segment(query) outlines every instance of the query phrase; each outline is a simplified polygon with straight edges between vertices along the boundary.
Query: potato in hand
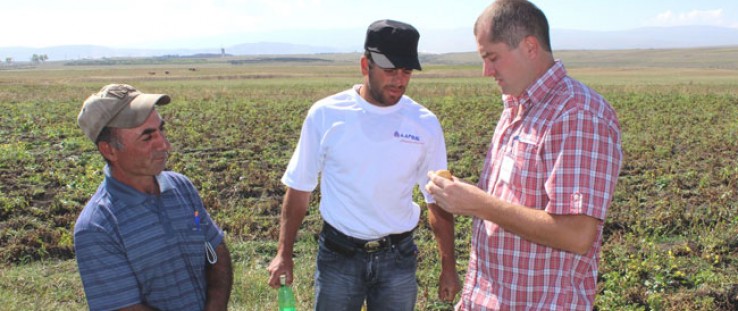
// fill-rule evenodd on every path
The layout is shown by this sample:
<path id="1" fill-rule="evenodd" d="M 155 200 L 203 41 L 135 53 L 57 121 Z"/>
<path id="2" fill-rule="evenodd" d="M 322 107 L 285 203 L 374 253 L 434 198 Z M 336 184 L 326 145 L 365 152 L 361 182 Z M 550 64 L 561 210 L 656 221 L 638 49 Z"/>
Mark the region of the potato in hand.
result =
<path id="1" fill-rule="evenodd" d="M 453 180 L 451 172 L 447 170 L 440 170 L 436 171 L 436 174 L 440 176 L 449 180 Z"/>

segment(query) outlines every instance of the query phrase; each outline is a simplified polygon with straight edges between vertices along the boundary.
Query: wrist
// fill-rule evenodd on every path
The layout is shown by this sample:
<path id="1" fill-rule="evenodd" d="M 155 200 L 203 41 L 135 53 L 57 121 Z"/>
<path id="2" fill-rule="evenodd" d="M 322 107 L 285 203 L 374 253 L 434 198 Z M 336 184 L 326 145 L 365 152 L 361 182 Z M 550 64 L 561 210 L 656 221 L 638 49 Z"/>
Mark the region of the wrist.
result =
<path id="1" fill-rule="evenodd" d="M 293 254 L 293 250 L 291 249 L 279 249 L 276 255 L 278 257 L 283 259 L 284 260 L 292 260 Z"/>
<path id="2" fill-rule="evenodd" d="M 456 271 L 456 260 L 453 258 L 449 259 L 442 259 L 441 262 L 441 269 L 444 270 Z"/>

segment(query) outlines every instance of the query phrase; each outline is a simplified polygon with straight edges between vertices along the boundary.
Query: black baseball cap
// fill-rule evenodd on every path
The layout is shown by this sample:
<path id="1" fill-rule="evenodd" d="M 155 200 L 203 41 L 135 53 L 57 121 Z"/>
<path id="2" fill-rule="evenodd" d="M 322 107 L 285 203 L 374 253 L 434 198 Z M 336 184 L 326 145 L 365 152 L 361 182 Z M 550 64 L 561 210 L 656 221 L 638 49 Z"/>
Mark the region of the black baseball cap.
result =
<path id="1" fill-rule="evenodd" d="M 414 27 L 408 24 L 393 20 L 386 19 L 376 21 L 369 26 L 367 33 L 364 47 L 366 51 L 370 52 L 373 62 L 382 68 L 388 69 L 393 68 L 401 68 L 422 70 L 418 57 L 417 48 L 420 35 Z"/>

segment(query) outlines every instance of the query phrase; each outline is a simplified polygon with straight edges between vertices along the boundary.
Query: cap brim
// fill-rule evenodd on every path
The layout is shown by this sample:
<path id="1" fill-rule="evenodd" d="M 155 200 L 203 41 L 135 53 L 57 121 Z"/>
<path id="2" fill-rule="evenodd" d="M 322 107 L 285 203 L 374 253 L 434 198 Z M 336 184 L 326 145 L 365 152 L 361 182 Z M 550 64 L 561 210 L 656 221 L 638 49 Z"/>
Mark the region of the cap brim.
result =
<path id="1" fill-rule="evenodd" d="M 148 118 L 155 105 L 166 105 L 172 100 L 167 94 L 140 94 L 131 101 L 129 106 L 120 111 L 107 125 L 108 126 L 118 128 L 132 128 L 141 125 Z"/>
<path id="2" fill-rule="evenodd" d="M 419 61 L 416 57 L 391 57 L 384 54 L 372 51 L 368 51 L 371 53 L 372 60 L 375 64 L 381 68 L 386 69 L 403 68 L 417 70 L 422 70 Z"/>

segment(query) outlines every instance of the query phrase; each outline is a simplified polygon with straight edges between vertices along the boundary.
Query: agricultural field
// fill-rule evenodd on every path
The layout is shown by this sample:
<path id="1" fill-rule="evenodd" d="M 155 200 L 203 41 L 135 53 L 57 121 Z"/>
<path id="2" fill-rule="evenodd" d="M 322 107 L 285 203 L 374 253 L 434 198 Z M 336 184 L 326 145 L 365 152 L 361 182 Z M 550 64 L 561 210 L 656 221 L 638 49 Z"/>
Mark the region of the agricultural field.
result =
<path id="1" fill-rule="evenodd" d="M 82 101 L 107 83 L 128 83 L 146 92 L 171 94 L 173 103 L 160 108 L 173 148 L 168 168 L 185 174 L 195 183 L 216 222 L 226 231 L 234 263 L 235 283 L 230 305 L 232 310 L 276 310 L 276 291 L 268 287 L 266 267 L 276 252 L 280 206 L 285 188 L 279 181 L 297 141 L 303 119 L 312 102 L 361 82 L 357 54 L 271 58 L 114 60 L 102 62 L 52 62 L 31 68 L 0 68 L 0 305 L 6 310 L 81 310 L 87 308 L 74 259 L 72 228 L 79 212 L 102 180 L 103 160 L 75 123 Z M 624 163 L 606 223 L 596 305 L 597 310 L 738 310 L 738 47 L 688 50 L 568 51 L 557 53 L 572 74 L 605 96 L 616 109 L 623 129 Z M 437 113 L 445 131 L 450 171 L 469 182 L 476 182 L 502 105 L 498 89 L 490 79 L 481 77 L 481 63 L 474 53 L 422 56 L 423 70 L 414 74 L 407 94 Z M 321 197 L 316 191 L 296 244 L 296 274 L 294 287 L 300 310 L 312 308 L 312 279 L 320 220 L 316 205 Z M 424 212 L 415 236 L 420 249 L 418 277 L 418 310 L 451 310 L 453 305 L 437 300 L 436 284 L 440 267 L 436 249 Z M 471 219 L 456 217 L 456 243 L 459 271 L 463 280 L 468 257 Z"/>

